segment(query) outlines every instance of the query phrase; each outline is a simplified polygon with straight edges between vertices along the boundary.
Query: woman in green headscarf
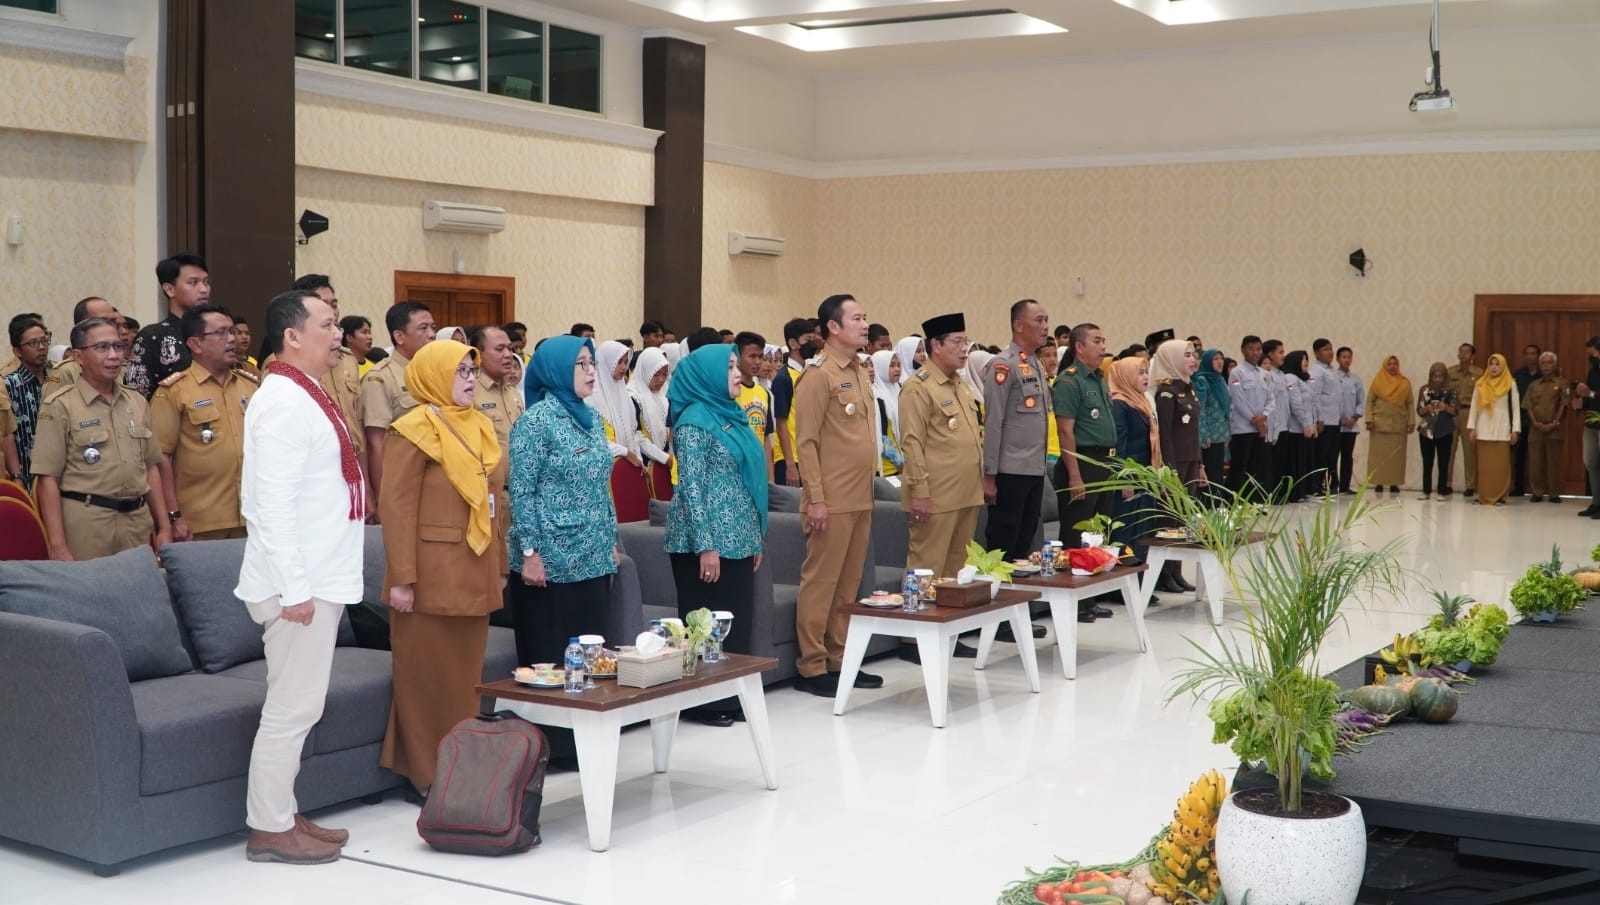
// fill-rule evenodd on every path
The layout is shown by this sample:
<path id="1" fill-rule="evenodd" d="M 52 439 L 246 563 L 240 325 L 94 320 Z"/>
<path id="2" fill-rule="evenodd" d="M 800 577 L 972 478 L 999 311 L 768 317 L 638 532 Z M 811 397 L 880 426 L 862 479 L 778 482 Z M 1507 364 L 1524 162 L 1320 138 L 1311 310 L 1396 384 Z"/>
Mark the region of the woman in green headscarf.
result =
<path id="1" fill-rule="evenodd" d="M 734 345 L 704 345 L 679 361 L 668 386 L 669 418 L 680 475 L 668 515 L 664 546 L 672 562 L 680 616 L 701 607 L 732 612 L 735 616 L 723 649 L 748 654 L 754 602 L 754 575 L 760 565 L 767 524 L 767 469 L 764 454 L 735 399 L 742 384 Z M 710 725 L 730 726 L 740 708 L 732 698 L 684 713 L 688 717 Z"/>

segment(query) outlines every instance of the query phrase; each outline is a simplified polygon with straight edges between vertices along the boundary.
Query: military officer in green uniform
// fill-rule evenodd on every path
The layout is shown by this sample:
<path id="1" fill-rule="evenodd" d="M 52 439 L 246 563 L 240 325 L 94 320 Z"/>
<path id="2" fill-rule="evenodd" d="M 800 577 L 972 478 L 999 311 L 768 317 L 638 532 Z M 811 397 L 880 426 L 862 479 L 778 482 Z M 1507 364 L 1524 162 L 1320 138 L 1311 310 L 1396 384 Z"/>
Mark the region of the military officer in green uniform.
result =
<path id="1" fill-rule="evenodd" d="M 1099 367 L 1105 352 L 1105 336 L 1095 324 L 1085 323 L 1074 326 L 1054 388 L 1054 407 L 1062 456 L 1055 466 L 1053 480 L 1064 499 L 1060 509 L 1062 543 L 1071 548 L 1081 543 L 1081 531 L 1071 527 L 1096 515 L 1111 516 L 1114 500 L 1112 492 L 1091 490 L 1087 486 L 1111 477 L 1105 463 L 1115 456 L 1116 433 L 1109 390 Z M 1111 615 L 1111 610 L 1085 602 L 1080 604 L 1079 622 L 1087 622 Z"/>

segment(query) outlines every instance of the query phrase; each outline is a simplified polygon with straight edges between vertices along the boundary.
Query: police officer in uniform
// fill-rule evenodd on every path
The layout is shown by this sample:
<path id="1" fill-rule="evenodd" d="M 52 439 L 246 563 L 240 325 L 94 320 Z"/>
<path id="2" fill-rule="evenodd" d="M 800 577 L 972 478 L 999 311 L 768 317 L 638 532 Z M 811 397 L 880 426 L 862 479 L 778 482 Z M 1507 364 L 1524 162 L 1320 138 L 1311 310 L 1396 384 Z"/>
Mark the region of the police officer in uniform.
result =
<path id="1" fill-rule="evenodd" d="M 153 522 L 158 546 L 171 541 L 171 531 L 157 470 L 163 454 L 150 424 L 148 404 L 141 394 L 117 383 L 127 350 L 115 325 L 103 318 L 91 318 L 73 326 L 69 344 L 78 351 L 84 369 L 78 383 L 53 390 L 43 400 L 32 463 L 39 480 L 38 500 L 52 559 L 67 561 L 103 557 L 148 543 Z"/>
<path id="2" fill-rule="evenodd" d="M 982 488 L 988 507 L 986 542 L 988 549 L 1002 549 L 1010 559 L 1029 557 L 1040 522 L 1040 509 L 1048 451 L 1047 433 L 1052 401 L 1044 372 L 1031 352 L 1041 347 L 1049 336 L 1048 311 L 1035 299 L 1023 299 L 1010 306 L 1012 342 L 985 367 L 982 379 L 985 420 Z"/>
<path id="3" fill-rule="evenodd" d="M 159 466 L 175 542 L 245 537 L 245 523 L 239 507 L 245 408 L 259 381 L 248 372 L 237 367 L 238 344 L 232 319 L 223 309 L 207 304 L 186 311 L 180 324 L 193 360 L 190 367 L 161 381 L 150 403 L 152 425 L 167 460 Z"/>
<path id="4" fill-rule="evenodd" d="M 1100 366 L 1105 356 L 1106 339 L 1096 324 L 1084 323 L 1076 325 L 1069 336 L 1069 350 L 1054 386 L 1054 402 L 1061 456 L 1054 468 L 1053 481 L 1065 500 L 1060 508 L 1061 539 L 1066 547 L 1080 546 L 1082 530 L 1071 527 L 1096 515 L 1111 516 L 1116 496 L 1111 491 L 1091 489 L 1088 485 L 1107 480 L 1111 475 L 1105 463 L 1116 456 L 1117 435 L 1110 393 Z M 1089 601 L 1079 601 L 1079 622 L 1090 622 L 1113 615 L 1111 610 Z"/>
<path id="5" fill-rule="evenodd" d="M 1474 364 L 1476 349 L 1472 343 L 1462 343 L 1458 348 L 1458 364 L 1447 368 L 1448 381 L 1460 404 L 1469 404 L 1475 390 L 1477 380 L 1483 376 L 1484 370 Z M 1467 431 L 1458 429 L 1454 442 L 1456 450 L 1460 451 L 1459 459 L 1463 462 L 1464 488 L 1464 497 L 1469 497 L 1475 493 L 1476 475 L 1476 444 L 1463 436 Z"/>
<path id="6" fill-rule="evenodd" d="M 808 549 L 801 573 L 796 615 L 796 631 L 800 650 L 795 688 L 829 698 L 837 691 L 848 621 L 840 608 L 853 602 L 859 592 L 870 531 L 877 455 L 875 403 L 870 381 L 855 352 L 865 344 L 868 324 L 863 308 L 848 294 L 825 298 L 818 311 L 825 345 L 821 353 L 808 361 L 796 385 L 792 413 L 796 419 L 796 455 L 804 479 L 801 508 Z M 882 677 L 859 672 L 854 688 L 880 688 Z"/>
<path id="7" fill-rule="evenodd" d="M 403 301 L 390 306 L 385 317 L 385 325 L 394 344 L 394 353 L 370 369 L 361 382 L 362 415 L 365 437 L 366 472 L 372 486 L 371 500 L 377 500 L 382 476 L 383 445 L 389 427 L 394 421 L 417 405 L 404 383 L 405 368 L 419 349 L 436 336 L 436 326 L 430 309 L 420 302 Z"/>

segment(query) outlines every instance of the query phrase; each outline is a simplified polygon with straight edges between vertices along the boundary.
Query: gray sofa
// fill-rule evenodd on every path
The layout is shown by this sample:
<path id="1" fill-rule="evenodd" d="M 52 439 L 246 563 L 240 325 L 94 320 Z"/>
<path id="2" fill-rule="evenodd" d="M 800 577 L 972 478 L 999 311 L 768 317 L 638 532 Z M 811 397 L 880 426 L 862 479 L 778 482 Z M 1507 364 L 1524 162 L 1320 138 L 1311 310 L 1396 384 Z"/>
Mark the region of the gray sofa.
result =
<path id="1" fill-rule="evenodd" d="M 261 631 L 233 595 L 244 541 L 210 541 L 164 547 L 165 574 L 145 547 L 85 563 L 0 563 L 0 685 L 8 690 L 0 700 L 0 835 L 91 862 L 100 875 L 114 875 L 123 861 L 170 847 L 235 832 L 244 827 L 247 764 L 266 690 Z M 357 646 L 346 617 L 340 631 L 324 717 L 307 738 L 295 792 L 304 811 L 358 798 L 374 801 L 403 781 L 377 765 L 391 700 L 390 653 Z M 633 563 L 625 558 L 614 585 L 606 633 L 643 624 Z M 516 665 L 512 631 L 492 628 L 486 652 L 484 677 L 504 677 Z M 380 529 L 370 528 L 366 538 L 364 599 L 377 602 L 385 564 Z"/>

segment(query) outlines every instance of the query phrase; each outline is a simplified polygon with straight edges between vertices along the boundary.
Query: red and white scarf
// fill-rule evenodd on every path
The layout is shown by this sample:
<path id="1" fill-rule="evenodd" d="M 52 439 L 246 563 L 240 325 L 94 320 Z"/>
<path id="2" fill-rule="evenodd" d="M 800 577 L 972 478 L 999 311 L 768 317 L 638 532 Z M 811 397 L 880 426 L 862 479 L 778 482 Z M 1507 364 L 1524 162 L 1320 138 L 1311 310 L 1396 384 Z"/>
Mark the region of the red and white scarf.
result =
<path id="1" fill-rule="evenodd" d="M 323 390 L 321 386 L 302 371 L 280 360 L 275 360 L 268 365 L 268 373 L 286 377 L 307 393 L 319 406 L 332 424 L 339 441 L 342 474 L 349 488 L 350 502 L 349 519 L 353 521 L 365 520 L 367 509 L 364 491 L 364 481 L 355 448 L 342 412 L 337 403 Z"/>

